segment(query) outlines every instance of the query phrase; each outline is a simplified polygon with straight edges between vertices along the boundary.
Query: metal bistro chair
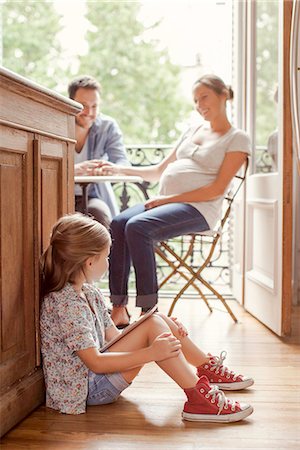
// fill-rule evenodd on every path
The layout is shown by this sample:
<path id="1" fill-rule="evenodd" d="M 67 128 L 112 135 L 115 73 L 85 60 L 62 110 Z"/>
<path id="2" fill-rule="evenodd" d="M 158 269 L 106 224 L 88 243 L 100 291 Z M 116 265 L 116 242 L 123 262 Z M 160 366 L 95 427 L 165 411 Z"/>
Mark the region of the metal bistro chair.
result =
<path id="1" fill-rule="evenodd" d="M 171 315 L 177 302 L 190 285 L 198 292 L 210 311 L 212 310 L 207 298 L 199 286 L 199 282 L 201 283 L 220 300 L 234 321 L 237 322 L 237 318 L 234 314 L 224 298 L 214 287 L 205 280 L 203 273 L 204 269 L 210 265 L 216 247 L 224 230 L 224 227 L 230 214 L 232 205 L 235 198 L 245 180 L 248 166 L 248 158 L 242 169 L 244 175 L 235 175 L 232 185 L 224 200 L 226 206 L 223 216 L 215 230 L 209 230 L 204 232 L 192 233 L 185 235 L 188 239 L 187 249 L 181 257 L 171 246 L 167 241 L 162 241 L 157 244 L 155 251 L 168 265 L 173 270 L 160 282 L 159 289 L 169 281 L 174 275 L 179 274 L 186 282 L 182 288 L 177 294 L 174 299 L 167 315 Z M 202 264 L 196 270 L 188 263 L 193 255 L 196 243 L 199 242 L 199 238 L 203 240 L 211 246 L 207 256 L 203 258 Z"/>

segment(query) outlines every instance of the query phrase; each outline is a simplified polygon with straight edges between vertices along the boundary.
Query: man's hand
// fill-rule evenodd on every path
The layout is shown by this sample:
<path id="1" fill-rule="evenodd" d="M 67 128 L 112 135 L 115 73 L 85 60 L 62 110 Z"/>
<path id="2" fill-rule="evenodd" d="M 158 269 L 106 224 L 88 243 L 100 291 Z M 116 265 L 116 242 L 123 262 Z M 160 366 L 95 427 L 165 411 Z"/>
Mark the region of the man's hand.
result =
<path id="1" fill-rule="evenodd" d="M 103 164 L 103 160 L 87 160 L 80 163 L 75 164 L 74 169 L 75 167 L 75 175 L 79 176 L 82 175 L 94 175 L 98 174 L 96 172 L 99 167 Z"/>

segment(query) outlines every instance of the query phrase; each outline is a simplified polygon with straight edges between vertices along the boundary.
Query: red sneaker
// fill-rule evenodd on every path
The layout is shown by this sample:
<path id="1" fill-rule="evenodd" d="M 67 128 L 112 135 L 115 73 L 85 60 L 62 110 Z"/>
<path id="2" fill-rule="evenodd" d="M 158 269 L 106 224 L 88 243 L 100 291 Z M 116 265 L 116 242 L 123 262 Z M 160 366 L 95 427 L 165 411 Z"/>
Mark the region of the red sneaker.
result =
<path id="1" fill-rule="evenodd" d="M 184 389 L 188 399 L 185 403 L 182 415 L 182 419 L 190 421 L 225 423 L 234 422 L 247 418 L 253 411 L 253 407 L 247 404 L 244 404 L 227 399 L 224 393 L 216 386 L 210 386 L 207 377 L 201 376 L 197 384 L 194 388 Z"/>
<path id="2" fill-rule="evenodd" d="M 225 390 L 239 390 L 244 389 L 254 384 L 254 380 L 252 378 L 241 375 L 236 374 L 223 365 L 225 359 L 227 354 L 226 351 L 222 351 L 219 357 L 208 354 L 209 358 L 210 356 L 209 362 L 202 365 L 197 368 L 197 375 L 200 377 L 204 375 L 208 378 L 210 384 L 217 385 L 220 389 Z"/>

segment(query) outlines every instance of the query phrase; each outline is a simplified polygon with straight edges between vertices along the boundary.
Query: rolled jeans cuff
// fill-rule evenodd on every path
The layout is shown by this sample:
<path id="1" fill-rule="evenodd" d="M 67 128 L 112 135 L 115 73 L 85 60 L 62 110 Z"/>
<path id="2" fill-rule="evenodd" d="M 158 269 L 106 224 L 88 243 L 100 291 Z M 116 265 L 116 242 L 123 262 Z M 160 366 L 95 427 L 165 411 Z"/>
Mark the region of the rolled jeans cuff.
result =
<path id="1" fill-rule="evenodd" d="M 146 308 L 150 309 L 157 304 L 158 300 L 158 294 L 156 293 L 152 294 L 144 295 L 137 295 L 136 298 L 136 306 L 139 307 Z"/>
<path id="2" fill-rule="evenodd" d="M 114 306 L 126 306 L 128 303 L 128 295 L 111 295 L 110 298 L 111 302 L 113 305 Z"/>

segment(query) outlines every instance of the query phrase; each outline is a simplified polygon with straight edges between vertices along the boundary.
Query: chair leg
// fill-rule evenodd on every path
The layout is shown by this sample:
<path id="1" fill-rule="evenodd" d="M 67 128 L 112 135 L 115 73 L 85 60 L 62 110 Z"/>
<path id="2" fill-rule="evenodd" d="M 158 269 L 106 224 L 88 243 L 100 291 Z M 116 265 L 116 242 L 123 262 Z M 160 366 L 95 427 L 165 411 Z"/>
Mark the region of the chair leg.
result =
<path id="1" fill-rule="evenodd" d="M 195 238 L 192 237 L 191 242 L 190 240 L 188 251 L 187 249 L 186 253 L 183 258 L 179 257 L 178 256 L 178 255 L 174 253 L 178 262 L 178 263 L 177 267 L 173 262 L 169 260 L 163 251 L 158 247 L 156 247 L 156 253 L 172 268 L 172 272 L 167 276 L 164 279 L 159 285 L 159 289 L 164 285 L 167 283 L 167 282 L 174 274 L 179 273 L 179 268 L 184 265 L 189 256 L 191 255 L 194 241 Z M 166 243 L 162 242 L 159 244 L 167 251 L 172 254 L 172 250 Z"/>
<path id="2" fill-rule="evenodd" d="M 178 261 L 178 266 L 177 266 L 165 256 L 163 252 L 159 249 L 157 249 L 157 254 L 172 268 L 172 272 L 165 278 L 161 284 L 160 283 L 159 289 L 176 273 L 177 273 L 187 281 L 189 280 L 189 277 L 184 273 L 179 270 L 179 268 L 184 266 L 186 258 L 186 257 L 182 259 L 177 256 L 179 255 L 175 255 Z M 213 312 L 213 311 L 207 299 L 203 293 L 197 285 L 192 281 L 191 283 L 195 290 L 197 290 L 203 300 L 211 313 Z M 169 317 L 172 312 L 177 301 L 180 297 L 182 295 L 180 291 L 176 296 L 169 310 L 168 315 Z"/>
<path id="3" fill-rule="evenodd" d="M 173 301 L 170 308 L 168 312 L 168 316 L 172 316 L 171 315 L 177 302 L 182 295 L 184 293 L 188 286 L 187 287 L 187 283 L 180 291 L 173 300 Z M 208 308 L 211 314 L 213 311 L 206 297 L 197 285 L 195 285 L 192 281 L 191 284 L 198 292 Z M 185 274 L 181 273 L 182 276 L 184 276 L 184 278 L 188 280 L 188 278 Z"/>
<path id="4" fill-rule="evenodd" d="M 169 311 L 168 314 L 169 315 L 171 314 L 178 300 L 187 289 L 190 285 L 192 285 L 194 281 L 196 278 L 194 275 L 193 277 L 188 280 L 188 281 L 179 292 L 174 299 L 171 306 Z M 208 306 L 212 313 L 211 308 L 208 303 L 206 299 L 205 299 Z"/>
<path id="5" fill-rule="evenodd" d="M 159 289 L 161 289 L 169 280 L 170 279 L 177 273 L 179 273 L 179 269 L 180 265 L 179 264 L 176 268 L 175 264 L 172 269 L 172 270 L 169 275 L 167 275 L 159 285 Z M 171 266 L 169 261 L 165 261 L 170 265 L 168 266 L 173 267 Z"/>
<path id="6" fill-rule="evenodd" d="M 209 289 L 222 303 L 233 320 L 237 323 L 238 321 L 236 317 L 227 303 L 223 296 L 210 285 L 201 275 L 197 275 L 197 279 Z"/>
<path id="7" fill-rule="evenodd" d="M 202 299 L 205 303 L 211 314 L 213 311 L 206 297 L 201 290 L 194 282 L 195 278 L 193 281 L 192 278 L 190 284 L 186 283 L 176 296 L 173 301 L 168 313 L 168 316 L 170 316 L 175 306 L 175 305 L 179 299 L 185 291 L 190 285 L 199 293 Z M 177 273 L 181 276 L 187 281 L 189 282 L 189 277 L 184 273 L 178 270 L 177 269 Z"/>
<path id="8" fill-rule="evenodd" d="M 204 294 L 195 286 L 194 281 L 197 280 L 204 284 L 222 303 L 231 317 L 235 323 L 239 322 L 224 298 L 199 274 L 203 271 L 207 264 L 208 257 L 202 266 L 196 272 L 190 267 L 189 267 L 185 261 L 186 258 L 182 259 L 168 246 L 164 242 L 163 244 L 164 248 L 172 255 L 176 258 L 179 263 L 178 267 L 175 266 L 173 262 L 169 261 L 162 251 L 164 261 L 165 260 L 173 269 L 175 273 L 176 271 L 188 281 L 188 277 L 177 269 L 181 266 L 186 268 L 190 272 L 192 276 L 186 284 L 175 297 L 168 312 L 169 317 L 172 313 L 174 308 L 178 300 L 188 287 L 192 285 L 200 294 L 202 298 L 205 302 L 211 312 L 213 312 Z"/>
<path id="9" fill-rule="evenodd" d="M 187 289 L 188 287 L 192 285 L 199 293 L 202 299 L 206 304 L 210 312 L 212 313 L 213 311 L 211 307 L 208 302 L 207 298 L 206 297 L 200 289 L 194 282 L 197 278 L 193 275 L 190 279 L 185 274 L 181 273 L 182 276 L 188 281 L 182 288 L 178 293 L 174 299 L 169 310 L 168 315 L 169 316 L 171 315 L 176 304 L 179 299 Z"/>
<path id="10" fill-rule="evenodd" d="M 209 289 L 222 303 L 231 317 L 236 324 L 238 321 L 236 317 L 229 306 L 226 301 L 221 294 L 220 294 L 202 277 L 199 274 L 195 273 L 192 277 L 180 291 L 175 298 L 172 303 L 170 310 L 169 309 L 168 315 L 172 315 L 171 314 L 178 300 L 190 285 L 193 285 L 195 280 L 197 279 Z M 202 295 L 202 299 L 207 303 L 208 303 L 206 298 L 203 293 Z M 209 306 L 209 307 L 211 311 L 211 307 Z"/>
<path id="11" fill-rule="evenodd" d="M 156 253 L 172 268 L 172 272 L 167 276 L 166 276 L 163 280 L 159 285 L 159 289 L 166 284 L 166 283 L 173 275 L 177 273 L 177 268 L 180 267 L 180 263 L 177 267 L 170 261 L 168 259 L 165 255 L 161 250 L 161 249 L 157 247 L 155 250 Z"/>

